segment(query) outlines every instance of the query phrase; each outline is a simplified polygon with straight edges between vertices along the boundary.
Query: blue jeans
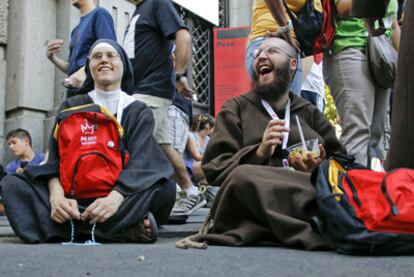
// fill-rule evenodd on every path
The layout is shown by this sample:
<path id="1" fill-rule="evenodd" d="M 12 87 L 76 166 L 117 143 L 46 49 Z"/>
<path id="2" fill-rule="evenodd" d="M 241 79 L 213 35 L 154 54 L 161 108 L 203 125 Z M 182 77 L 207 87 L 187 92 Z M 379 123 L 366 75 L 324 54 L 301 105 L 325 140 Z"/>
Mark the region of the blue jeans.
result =
<path id="1" fill-rule="evenodd" d="M 254 79 L 253 78 L 254 71 L 253 66 L 254 61 L 253 54 L 257 48 L 258 49 L 266 38 L 267 37 L 260 37 L 262 38 L 257 38 L 249 42 L 246 48 L 245 55 L 245 61 L 246 69 L 250 77 L 250 79 Z M 297 68 L 296 72 L 290 86 L 290 91 L 291 91 L 296 95 L 300 96 L 301 94 L 301 87 L 303 70 L 302 67 L 302 63 L 301 58 L 299 53 L 298 57 L 298 61 Z"/>
<path id="2" fill-rule="evenodd" d="M 306 100 L 313 104 L 315 106 L 323 113 L 325 104 L 323 99 L 320 98 L 322 98 L 318 93 L 311 91 L 306 90 L 302 90 L 301 93 L 301 97 Z"/>

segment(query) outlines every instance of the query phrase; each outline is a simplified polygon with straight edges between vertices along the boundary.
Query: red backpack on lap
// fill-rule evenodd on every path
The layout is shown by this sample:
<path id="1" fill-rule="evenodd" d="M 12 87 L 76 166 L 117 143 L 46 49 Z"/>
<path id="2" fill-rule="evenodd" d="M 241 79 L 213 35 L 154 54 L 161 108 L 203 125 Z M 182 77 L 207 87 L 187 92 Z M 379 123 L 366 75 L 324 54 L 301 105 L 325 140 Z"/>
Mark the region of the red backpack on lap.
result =
<path id="1" fill-rule="evenodd" d="M 54 132 L 54 137 L 57 141 L 60 161 L 59 170 L 60 180 L 64 190 L 65 196 L 77 199 L 84 198 L 92 198 L 103 197 L 109 194 L 115 185 L 117 179 L 128 160 L 128 154 L 125 150 L 122 144 L 121 139 L 123 135 L 123 128 L 114 116 L 107 110 L 103 107 L 95 104 L 87 104 L 89 105 L 78 106 L 61 111 L 57 117 L 57 123 Z"/>

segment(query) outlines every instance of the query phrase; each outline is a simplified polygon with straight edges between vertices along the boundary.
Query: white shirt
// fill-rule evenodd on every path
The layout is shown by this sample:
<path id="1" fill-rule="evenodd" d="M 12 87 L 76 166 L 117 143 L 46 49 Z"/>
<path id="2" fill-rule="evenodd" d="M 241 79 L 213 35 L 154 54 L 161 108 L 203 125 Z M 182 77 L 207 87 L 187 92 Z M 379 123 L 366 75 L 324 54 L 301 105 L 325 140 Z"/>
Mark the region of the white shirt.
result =
<path id="1" fill-rule="evenodd" d="M 100 105 L 104 107 L 111 113 L 115 115 L 116 113 L 118 122 L 122 123 L 121 122 L 123 111 L 128 105 L 137 100 L 133 96 L 128 95 L 120 89 L 114 91 L 106 92 L 96 89 L 88 93 L 88 94 L 92 99 L 94 103 Z"/>

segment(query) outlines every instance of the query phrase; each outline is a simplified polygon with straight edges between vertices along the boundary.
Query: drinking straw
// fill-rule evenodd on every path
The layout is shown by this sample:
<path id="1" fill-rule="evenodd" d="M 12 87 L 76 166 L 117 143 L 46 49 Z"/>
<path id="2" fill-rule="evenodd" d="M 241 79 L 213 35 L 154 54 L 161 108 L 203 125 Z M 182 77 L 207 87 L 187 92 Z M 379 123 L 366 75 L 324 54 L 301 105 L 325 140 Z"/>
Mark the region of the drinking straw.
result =
<path id="1" fill-rule="evenodd" d="M 296 116 L 295 115 L 299 131 L 301 142 L 303 147 L 305 151 L 309 151 L 308 150 L 306 146 L 306 142 L 305 141 L 303 132 L 301 126 L 300 121 L 297 115 Z"/>

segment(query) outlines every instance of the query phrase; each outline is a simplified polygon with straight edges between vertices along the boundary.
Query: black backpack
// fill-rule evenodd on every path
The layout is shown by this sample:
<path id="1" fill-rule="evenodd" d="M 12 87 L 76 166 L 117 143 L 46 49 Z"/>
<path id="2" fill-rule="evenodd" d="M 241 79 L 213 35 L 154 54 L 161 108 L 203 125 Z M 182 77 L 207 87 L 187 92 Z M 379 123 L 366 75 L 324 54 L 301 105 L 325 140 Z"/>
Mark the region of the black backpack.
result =
<path id="1" fill-rule="evenodd" d="M 335 6 L 331 0 L 307 0 L 305 4 L 299 12 L 295 13 L 290 10 L 284 0 L 284 4 L 287 12 L 290 18 L 303 55 L 305 56 L 315 55 L 321 53 L 325 50 L 329 50 L 332 45 L 335 33 L 335 24 L 334 20 Z"/>

